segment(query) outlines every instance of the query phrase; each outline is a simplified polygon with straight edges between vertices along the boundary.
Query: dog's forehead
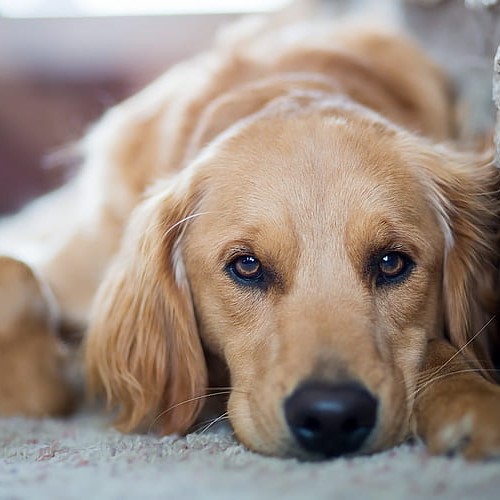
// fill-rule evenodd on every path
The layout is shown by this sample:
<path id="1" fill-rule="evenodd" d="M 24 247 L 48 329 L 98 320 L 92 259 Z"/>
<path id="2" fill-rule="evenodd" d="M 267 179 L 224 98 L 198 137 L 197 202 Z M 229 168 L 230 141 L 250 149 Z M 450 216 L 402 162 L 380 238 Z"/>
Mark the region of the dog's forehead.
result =
<path id="1" fill-rule="evenodd" d="M 225 212 L 237 218 L 257 217 L 260 212 L 266 217 L 283 215 L 292 213 L 295 220 L 302 218 L 307 222 L 313 219 L 333 219 L 338 222 L 352 216 L 353 210 L 361 215 L 364 211 L 386 213 L 405 220 L 418 219 L 425 208 L 425 196 L 414 166 L 398 149 L 394 130 L 368 120 L 350 121 L 345 115 L 334 115 L 318 117 L 281 118 L 254 123 L 223 141 L 212 153 L 210 161 L 210 181 L 207 185 L 206 196 L 207 209 L 218 213 Z"/>

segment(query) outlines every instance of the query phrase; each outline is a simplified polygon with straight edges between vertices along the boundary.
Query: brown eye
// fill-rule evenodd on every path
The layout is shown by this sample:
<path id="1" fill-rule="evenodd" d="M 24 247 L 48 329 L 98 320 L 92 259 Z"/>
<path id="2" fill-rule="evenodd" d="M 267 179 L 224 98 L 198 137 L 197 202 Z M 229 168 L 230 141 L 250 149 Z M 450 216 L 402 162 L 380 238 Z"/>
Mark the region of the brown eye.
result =
<path id="1" fill-rule="evenodd" d="M 396 283 L 402 281 L 408 276 L 414 265 L 410 258 L 400 252 L 388 252 L 378 259 L 377 266 L 377 285 L 380 286 L 389 283 Z"/>
<path id="2" fill-rule="evenodd" d="M 393 277 L 399 275 L 404 268 L 405 264 L 405 261 L 402 255 L 396 252 L 391 252 L 381 257 L 379 264 L 379 269 L 385 276 L 389 277 Z"/>
<path id="3" fill-rule="evenodd" d="M 255 282 L 260 280 L 263 275 L 263 268 L 261 262 L 255 257 L 251 255 L 244 255 L 238 257 L 230 263 L 229 270 L 234 277 L 243 282 Z"/>

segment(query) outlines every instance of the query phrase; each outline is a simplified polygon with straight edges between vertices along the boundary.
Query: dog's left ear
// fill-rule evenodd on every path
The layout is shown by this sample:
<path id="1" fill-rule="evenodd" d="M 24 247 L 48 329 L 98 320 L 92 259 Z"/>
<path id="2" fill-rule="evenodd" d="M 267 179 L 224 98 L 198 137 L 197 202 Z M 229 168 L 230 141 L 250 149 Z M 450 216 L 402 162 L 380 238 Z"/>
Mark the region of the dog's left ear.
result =
<path id="1" fill-rule="evenodd" d="M 435 207 L 445 234 L 445 250 L 443 276 L 443 288 L 445 323 L 450 342 L 458 349 L 464 348 L 464 352 L 471 362 L 485 368 L 491 366 L 490 345 L 496 332 L 495 318 L 498 280 L 498 230 L 499 202 L 498 191 L 500 184 L 499 169 L 494 165 L 492 153 L 468 154 L 454 151 L 444 146 L 433 146 L 432 152 L 422 153 L 425 157 L 420 163 L 426 173 L 431 202 Z"/>
<path id="2" fill-rule="evenodd" d="M 207 370 L 180 248 L 183 230 L 196 203 L 189 171 L 183 171 L 174 181 L 160 187 L 135 209 L 118 253 L 101 286 L 95 299 L 85 346 L 85 356 L 87 380 L 91 392 L 103 392 L 112 408 L 119 409 L 118 426 L 126 431 L 138 428 L 158 428 L 162 433 L 185 432 L 192 425 L 200 409 L 207 386 Z"/>

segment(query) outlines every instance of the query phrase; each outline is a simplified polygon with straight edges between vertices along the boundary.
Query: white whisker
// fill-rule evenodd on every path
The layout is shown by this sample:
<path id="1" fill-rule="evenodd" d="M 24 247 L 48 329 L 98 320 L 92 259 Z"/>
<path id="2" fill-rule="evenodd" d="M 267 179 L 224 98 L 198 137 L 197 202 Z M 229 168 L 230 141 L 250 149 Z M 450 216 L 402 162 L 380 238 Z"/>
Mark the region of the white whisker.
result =
<path id="1" fill-rule="evenodd" d="M 213 426 L 217 424 L 217 423 L 229 418 L 228 413 L 229 412 L 226 412 L 221 415 L 211 420 L 199 433 L 202 434 L 206 432 Z"/>
<path id="2" fill-rule="evenodd" d="M 441 366 L 434 370 L 430 370 L 426 373 L 421 373 L 415 389 L 412 393 L 407 396 L 407 401 L 410 401 L 415 398 L 431 384 L 447 376 L 459 373 L 472 372 L 495 372 L 499 371 L 495 369 L 479 368 L 464 369 L 459 371 L 455 371 L 448 374 L 439 375 L 445 367 L 449 365 L 458 355 L 462 354 L 465 349 L 481 335 L 485 330 L 495 319 L 497 315 L 493 315 L 479 330 L 477 333 L 472 336 L 469 340 L 444 362 Z"/>
<path id="3" fill-rule="evenodd" d="M 477 373 L 480 369 L 471 368 L 469 369 L 463 369 L 439 375 L 433 376 L 428 380 L 420 385 L 419 388 L 414 391 L 413 395 L 411 395 L 406 399 L 409 401 L 414 397 L 415 397 L 433 383 L 450 376 L 467 373 Z M 495 373 L 500 371 L 500 370 L 496 369 L 482 369 L 482 371 L 490 372 Z"/>
<path id="4" fill-rule="evenodd" d="M 169 233 L 182 224 L 192 219 L 200 216 L 209 214 L 211 212 L 197 212 L 199 213 L 192 214 L 178 221 L 168 228 L 166 232 L 165 231 L 165 235 L 166 237 Z"/>
<path id="5" fill-rule="evenodd" d="M 496 317 L 496 315 L 493 315 L 474 336 L 470 339 L 449 358 L 434 374 L 435 376 L 443 370 L 454 358 L 460 354 L 479 336 L 491 323 Z"/>
<path id="6" fill-rule="evenodd" d="M 167 414 L 177 408 L 183 405 L 198 401 L 203 399 L 207 399 L 211 397 L 223 395 L 228 395 L 232 392 L 229 390 L 223 390 L 225 391 L 220 391 L 212 393 L 194 397 L 180 402 L 173 405 L 159 413 L 152 422 L 149 427 L 149 432 L 153 428 L 160 418 L 164 417 Z"/>

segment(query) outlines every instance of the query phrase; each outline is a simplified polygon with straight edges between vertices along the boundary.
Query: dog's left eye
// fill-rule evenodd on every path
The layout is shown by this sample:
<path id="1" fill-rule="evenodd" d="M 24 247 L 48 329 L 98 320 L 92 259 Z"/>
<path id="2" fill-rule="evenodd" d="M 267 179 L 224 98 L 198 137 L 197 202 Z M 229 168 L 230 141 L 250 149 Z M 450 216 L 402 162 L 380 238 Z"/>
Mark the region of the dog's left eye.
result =
<path id="1" fill-rule="evenodd" d="M 406 278 L 409 274 L 414 265 L 413 261 L 406 255 L 404 253 L 393 251 L 385 254 L 378 258 L 378 262 L 376 264 L 376 282 L 377 286 L 381 286 L 381 285 L 400 282 Z"/>
<path id="2" fill-rule="evenodd" d="M 237 280 L 246 284 L 252 284 L 261 280 L 263 276 L 263 267 L 260 261 L 255 256 L 249 255 L 242 255 L 233 260 L 228 267 L 229 273 L 237 279 Z"/>

